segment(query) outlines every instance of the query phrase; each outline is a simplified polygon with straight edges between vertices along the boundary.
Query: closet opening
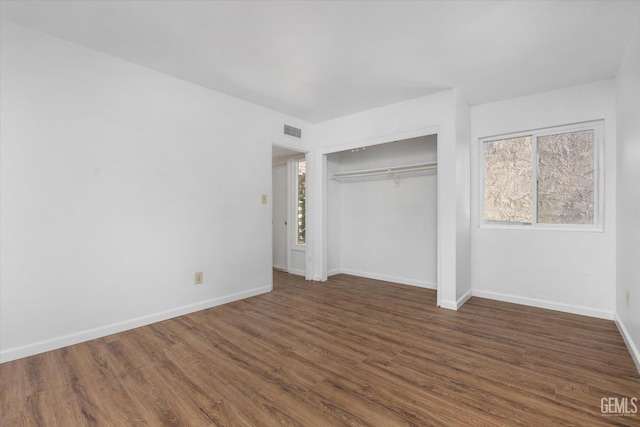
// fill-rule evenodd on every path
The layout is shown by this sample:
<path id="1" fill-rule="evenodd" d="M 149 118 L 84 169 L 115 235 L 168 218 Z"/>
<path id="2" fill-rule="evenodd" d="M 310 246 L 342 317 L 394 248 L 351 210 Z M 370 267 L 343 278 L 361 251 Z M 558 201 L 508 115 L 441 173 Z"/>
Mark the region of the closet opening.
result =
<path id="1" fill-rule="evenodd" d="M 438 278 L 437 190 L 437 134 L 367 146 L 326 154 L 326 176 L 327 272 L 329 276 L 341 273 L 433 289 L 437 289 Z"/>

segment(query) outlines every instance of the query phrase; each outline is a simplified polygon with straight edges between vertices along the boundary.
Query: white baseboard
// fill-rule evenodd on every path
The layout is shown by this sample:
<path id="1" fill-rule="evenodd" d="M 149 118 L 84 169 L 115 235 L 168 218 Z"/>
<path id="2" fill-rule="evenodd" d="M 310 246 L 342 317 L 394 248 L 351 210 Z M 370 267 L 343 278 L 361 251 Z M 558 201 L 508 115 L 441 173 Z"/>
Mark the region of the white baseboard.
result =
<path id="1" fill-rule="evenodd" d="M 639 373 L 640 373 L 640 348 L 634 343 L 625 326 L 621 318 L 620 318 L 616 312 L 615 317 L 615 322 L 628 349 Z"/>
<path id="2" fill-rule="evenodd" d="M 373 273 L 359 271 L 355 270 L 347 269 L 341 269 L 340 271 L 332 270 L 335 272 L 332 274 L 337 274 L 341 273 L 346 274 L 362 277 L 408 285 L 420 287 L 430 289 L 437 289 L 436 283 L 414 279 Z"/>
<path id="3" fill-rule="evenodd" d="M 343 272 L 339 269 L 335 269 L 333 270 L 329 270 L 327 275 L 329 276 L 338 275 L 336 274 L 340 274 Z"/>
<path id="4" fill-rule="evenodd" d="M 470 290 L 464 294 L 456 301 L 457 309 L 460 309 L 472 296 L 472 291 Z"/>
<path id="5" fill-rule="evenodd" d="M 455 301 L 451 300 L 439 300 L 439 307 L 442 308 L 456 311 L 460 309 L 472 296 L 472 292 L 473 291 L 469 290 L 459 298 Z"/>
<path id="6" fill-rule="evenodd" d="M 306 276 L 306 272 L 303 270 L 294 269 L 290 269 L 289 268 L 288 273 L 301 276 Z"/>
<path id="7" fill-rule="evenodd" d="M 614 320 L 614 312 L 586 307 L 554 302 L 550 301 L 498 293 L 489 291 L 473 290 L 470 294 L 473 296 L 529 306 L 582 315 L 609 320 Z"/>
<path id="8" fill-rule="evenodd" d="M 266 286 L 222 297 L 211 299 L 165 311 L 120 322 L 49 339 L 18 347 L 10 348 L 0 352 L 0 363 L 6 362 L 72 345 L 132 329 L 183 315 L 231 302 L 266 293 L 272 290 L 272 286 Z"/>
<path id="9" fill-rule="evenodd" d="M 458 309 L 457 302 L 452 300 L 440 300 L 439 303 L 439 307 L 442 308 L 455 311 Z"/>

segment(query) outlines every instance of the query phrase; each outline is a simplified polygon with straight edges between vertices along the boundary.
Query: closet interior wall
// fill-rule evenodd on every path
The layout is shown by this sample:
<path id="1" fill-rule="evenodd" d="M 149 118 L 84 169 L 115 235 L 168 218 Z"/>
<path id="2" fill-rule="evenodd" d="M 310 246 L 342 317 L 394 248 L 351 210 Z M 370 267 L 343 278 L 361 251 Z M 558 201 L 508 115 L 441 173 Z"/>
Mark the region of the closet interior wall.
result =
<path id="1" fill-rule="evenodd" d="M 427 136 L 327 154 L 327 206 L 328 247 L 328 275 L 344 273 L 435 289 L 437 281 L 437 223 L 436 194 L 437 168 L 398 176 L 394 179 L 390 176 L 362 177 L 338 181 L 331 178 L 334 173 L 348 172 L 437 162 L 437 135 Z"/>

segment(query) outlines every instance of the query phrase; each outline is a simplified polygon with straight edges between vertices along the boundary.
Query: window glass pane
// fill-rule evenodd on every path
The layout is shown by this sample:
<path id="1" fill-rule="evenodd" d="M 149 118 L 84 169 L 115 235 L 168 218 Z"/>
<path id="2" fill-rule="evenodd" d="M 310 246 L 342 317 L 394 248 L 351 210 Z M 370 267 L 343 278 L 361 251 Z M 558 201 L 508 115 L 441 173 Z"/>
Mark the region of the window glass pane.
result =
<path id="1" fill-rule="evenodd" d="M 594 224 L 594 130 L 586 130 L 538 137 L 538 222 L 553 224 Z"/>
<path id="2" fill-rule="evenodd" d="M 523 222 L 528 223 L 532 222 L 532 192 L 533 188 L 532 175 L 533 170 L 532 161 L 532 136 L 526 136 L 486 142 L 484 148 L 484 217 L 487 222 L 497 221 L 502 222 Z"/>
<path id="3" fill-rule="evenodd" d="M 305 212 L 306 196 L 306 160 L 297 161 L 297 244 L 302 245 L 306 244 L 306 216 Z"/>

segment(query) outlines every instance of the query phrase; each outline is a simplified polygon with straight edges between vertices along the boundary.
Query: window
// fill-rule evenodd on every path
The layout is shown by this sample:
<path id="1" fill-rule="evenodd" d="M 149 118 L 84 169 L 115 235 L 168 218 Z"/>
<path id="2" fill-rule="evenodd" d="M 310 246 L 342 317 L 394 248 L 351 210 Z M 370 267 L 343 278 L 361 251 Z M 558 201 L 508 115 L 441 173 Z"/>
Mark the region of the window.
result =
<path id="1" fill-rule="evenodd" d="M 602 180 L 601 153 L 603 123 L 600 121 L 491 138 L 480 139 L 481 161 L 481 224 L 504 225 L 516 225 L 553 228 L 597 229 L 601 227 L 601 184 Z"/>
<path id="2" fill-rule="evenodd" d="M 296 185 L 296 245 L 306 245 L 306 166 L 306 160 L 299 160 L 295 162 L 296 178 L 297 178 Z"/>

